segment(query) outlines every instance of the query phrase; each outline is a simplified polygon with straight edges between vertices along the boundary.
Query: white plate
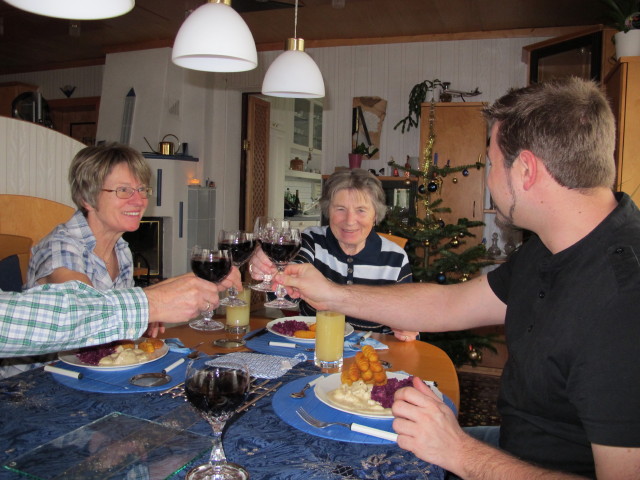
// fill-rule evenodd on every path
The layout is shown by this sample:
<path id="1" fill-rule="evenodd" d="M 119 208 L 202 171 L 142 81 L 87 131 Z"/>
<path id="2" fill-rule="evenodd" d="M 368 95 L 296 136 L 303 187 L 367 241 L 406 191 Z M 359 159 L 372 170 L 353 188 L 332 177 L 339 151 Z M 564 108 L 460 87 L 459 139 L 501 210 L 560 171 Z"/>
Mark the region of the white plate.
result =
<path id="1" fill-rule="evenodd" d="M 110 366 L 91 365 L 81 361 L 75 354 L 80 350 L 72 350 L 58 353 L 59 360 L 70 365 L 83 367 L 89 370 L 104 371 L 120 371 L 135 368 L 145 364 L 153 362 L 165 356 L 169 352 L 169 348 L 165 343 L 163 346 L 151 353 L 147 353 L 146 355 L 152 357 L 145 361 L 133 364 L 126 365 Z"/>
<path id="2" fill-rule="evenodd" d="M 310 339 L 304 338 L 300 338 L 282 334 L 276 331 L 271 328 L 276 324 L 288 320 L 295 320 L 304 322 L 308 325 L 312 324 L 316 322 L 316 316 L 292 316 L 290 317 L 285 317 L 276 319 L 269 322 L 266 326 L 267 330 L 275 335 L 280 336 L 294 342 L 298 343 L 302 343 L 315 344 L 315 338 Z M 346 337 L 354 332 L 354 329 L 352 325 L 348 323 L 345 323 L 345 331 L 344 336 Z"/>
<path id="3" fill-rule="evenodd" d="M 369 418 L 390 419 L 394 418 L 392 414 L 382 413 L 375 413 L 369 412 L 365 413 L 334 403 L 330 398 L 328 393 L 340 387 L 341 383 L 341 373 L 337 373 L 324 377 L 315 384 L 314 388 L 314 392 L 318 400 L 330 407 L 343 412 Z M 403 373 L 387 372 L 387 377 L 402 380 L 411 376 Z"/>

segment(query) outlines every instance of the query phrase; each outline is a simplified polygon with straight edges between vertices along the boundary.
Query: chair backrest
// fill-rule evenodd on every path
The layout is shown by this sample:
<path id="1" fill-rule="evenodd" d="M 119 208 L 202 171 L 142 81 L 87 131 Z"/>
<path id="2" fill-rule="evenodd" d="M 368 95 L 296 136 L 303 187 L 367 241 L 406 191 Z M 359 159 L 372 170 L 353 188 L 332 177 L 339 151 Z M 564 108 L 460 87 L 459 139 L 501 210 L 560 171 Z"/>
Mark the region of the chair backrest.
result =
<path id="1" fill-rule="evenodd" d="M 0 194 L 0 233 L 30 237 L 35 245 L 58 224 L 66 222 L 73 214 L 75 210 L 71 207 L 57 202 L 41 198 L 20 195 Z"/>
<path id="2" fill-rule="evenodd" d="M 385 238 L 397 244 L 398 245 L 402 248 L 404 248 L 408 240 L 408 239 L 402 237 L 384 233 L 380 232 L 377 232 L 380 236 Z"/>
<path id="3" fill-rule="evenodd" d="M 72 207 L 53 201 L 41 198 L 21 195 L 0 194 L 0 233 L 5 237 L 2 244 L 7 255 L 18 254 L 23 278 L 26 282 L 26 278 L 31 246 L 36 244 L 45 236 L 52 231 L 54 227 L 69 220 L 75 211 Z"/>
<path id="4" fill-rule="evenodd" d="M 0 261 L 1 261 L 11 256 L 16 255 L 18 259 L 23 284 L 26 283 L 26 280 L 30 255 L 30 250 L 33 244 L 33 240 L 31 238 L 17 235 L 4 234 L 0 234 Z"/>

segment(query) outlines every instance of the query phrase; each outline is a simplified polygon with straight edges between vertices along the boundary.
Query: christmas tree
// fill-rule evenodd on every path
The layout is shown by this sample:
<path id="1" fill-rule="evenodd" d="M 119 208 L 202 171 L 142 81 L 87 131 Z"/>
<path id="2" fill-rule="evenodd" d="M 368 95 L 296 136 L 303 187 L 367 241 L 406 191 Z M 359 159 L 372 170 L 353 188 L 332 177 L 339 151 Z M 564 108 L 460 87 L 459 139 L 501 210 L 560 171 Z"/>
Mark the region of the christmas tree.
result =
<path id="1" fill-rule="evenodd" d="M 419 179 L 418 200 L 423 208 L 417 210 L 420 216 L 408 216 L 405 210 L 396 208 L 389 212 L 386 219 L 377 227 L 379 231 L 407 238 L 406 250 L 411 264 L 414 282 L 429 282 L 441 284 L 452 284 L 466 281 L 484 267 L 495 263 L 486 258 L 487 252 L 484 243 L 475 242 L 466 248 L 467 240 L 475 237 L 471 230 L 474 227 L 484 226 L 483 222 L 459 218 L 455 224 L 448 224 L 441 219 L 440 214 L 452 212 L 449 208 L 442 204 L 442 199 L 433 197 L 442 187 L 443 178 L 461 172 L 463 179 L 468 176 L 470 169 L 482 169 L 485 165 L 480 162 L 452 167 L 448 163 L 439 167 L 433 148 L 435 140 L 435 104 L 432 100 L 430 110 L 428 140 L 422 153 L 420 169 L 416 170 L 391 162 L 391 167 L 404 171 Z M 476 364 L 482 359 L 482 349 L 496 350 L 492 343 L 496 341 L 495 335 L 478 335 L 471 331 L 454 331 L 456 332 L 422 333 L 420 338 L 443 349 L 457 366 L 466 363 Z"/>

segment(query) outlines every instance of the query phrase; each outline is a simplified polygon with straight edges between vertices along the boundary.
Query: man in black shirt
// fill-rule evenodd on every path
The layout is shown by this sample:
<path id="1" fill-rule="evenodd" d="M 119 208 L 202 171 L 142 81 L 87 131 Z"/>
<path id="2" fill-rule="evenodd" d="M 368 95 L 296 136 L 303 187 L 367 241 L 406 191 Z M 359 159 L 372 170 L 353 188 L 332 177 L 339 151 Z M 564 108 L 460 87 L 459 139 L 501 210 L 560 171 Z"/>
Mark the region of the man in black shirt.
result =
<path id="1" fill-rule="evenodd" d="M 292 265 L 276 281 L 286 284 L 291 295 L 303 298 L 317 308 L 336 310 L 407 330 L 444 332 L 504 323 L 509 352 L 498 405 L 502 418 L 498 449 L 478 440 L 459 427 L 453 414 L 418 378 L 413 387 L 397 391 L 393 410 L 399 446 L 466 479 L 563 478 L 640 479 L 640 363 L 637 358 L 640 345 L 640 212 L 628 195 L 611 191 L 615 176 L 614 156 L 615 120 L 606 99 L 595 83 L 574 78 L 534 85 L 509 92 L 484 111 L 491 125 L 488 184 L 501 225 L 521 227 L 534 234 L 507 262 L 491 273 L 457 285 L 415 284 L 376 287 L 331 285 L 309 265 Z"/>

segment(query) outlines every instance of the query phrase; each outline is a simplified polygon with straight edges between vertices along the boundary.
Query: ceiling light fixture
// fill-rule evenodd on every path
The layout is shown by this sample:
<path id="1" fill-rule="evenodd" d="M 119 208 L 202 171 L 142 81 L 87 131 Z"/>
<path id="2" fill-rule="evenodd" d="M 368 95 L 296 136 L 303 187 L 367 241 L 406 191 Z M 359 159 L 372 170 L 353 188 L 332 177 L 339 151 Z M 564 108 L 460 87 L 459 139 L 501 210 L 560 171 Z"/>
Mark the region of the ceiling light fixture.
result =
<path id="1" fill-rule="evenodd" d="M 257 66 L 257 52 L 253 37 L 248 27 L 242 18 L 231 6 L 231 0 L 209 0 L 209 2 L 199 7 L 186 18 L 179 30 L 174 43 L 172 54 L 172 61 L 178 66 L 189 69 L 213 72 L 235 72 L 251 70 Z"/>
<path id="2" fill-rule="evenodd" d="M 320 98 L 325 96 L 325 88 L 322 75 L 317 65 L 313 60 L 304 50 L 304 39 L 297 37 L 298 0 L 295 1 L 294 38 L 287 39 L 284 52 L 279 55 L 269 67 L 263 80 L 262 93 L 266 95 L 278 97 L 307 98 Z"/>
<path id="3" fill-rule="evenodd" d="M 9 4 L 19 9 L 32 13 L 45 16 L 57 18 L 80 20 L 95 20 L 116 17 L 127 13 L 132 10 L 135 4 L 135 0 L 57 0 L 53 1 L 49 0 L 4 0 Z"/>

